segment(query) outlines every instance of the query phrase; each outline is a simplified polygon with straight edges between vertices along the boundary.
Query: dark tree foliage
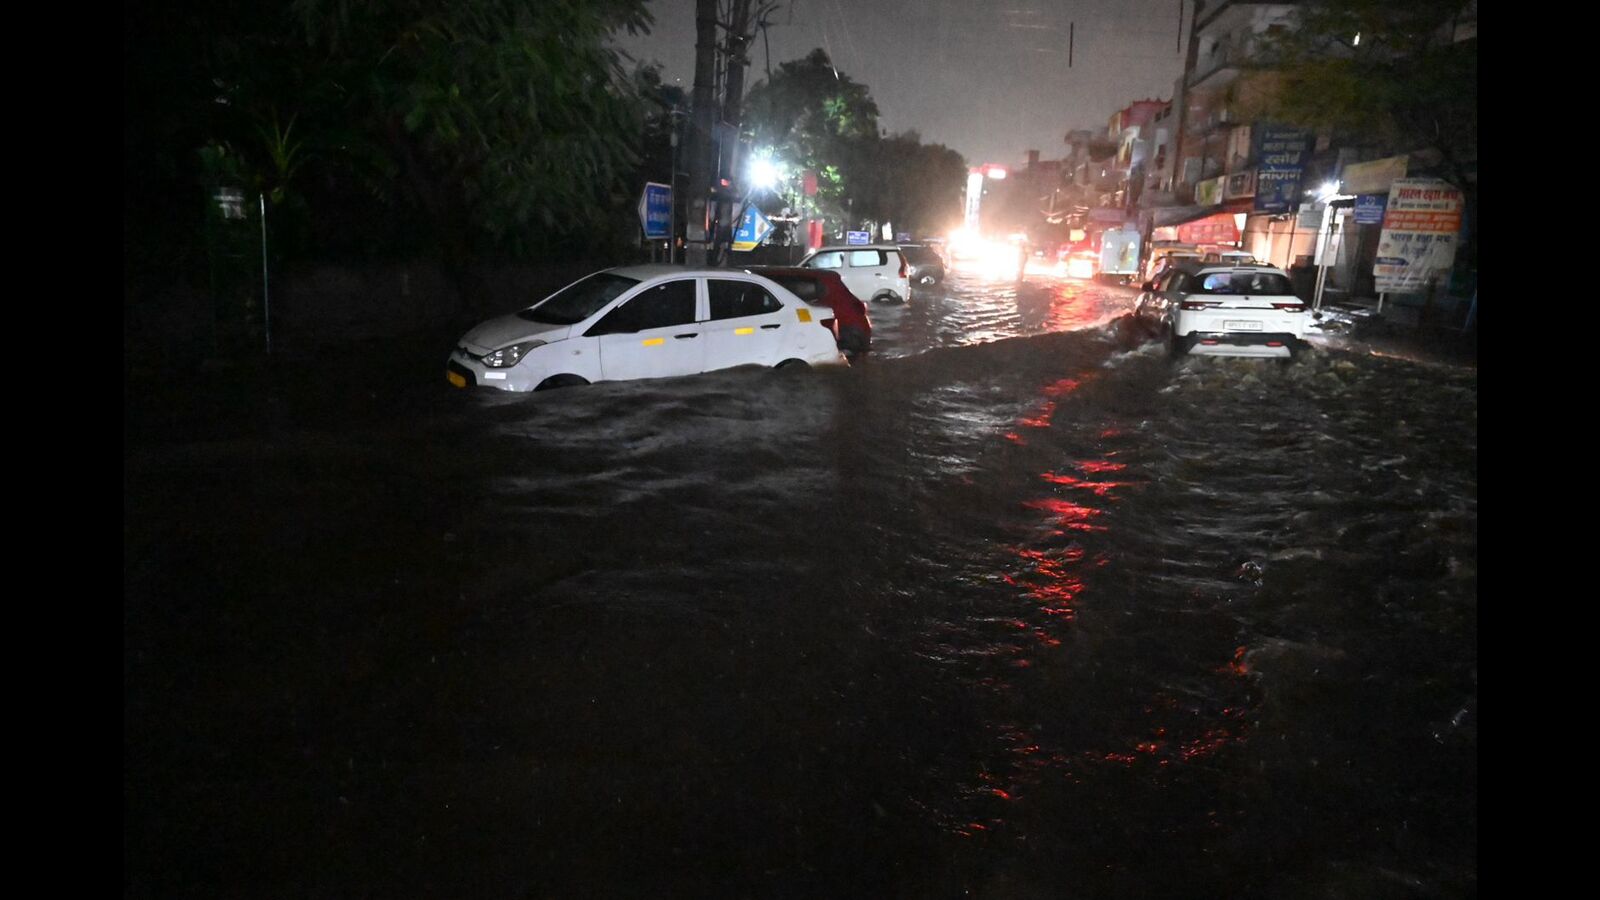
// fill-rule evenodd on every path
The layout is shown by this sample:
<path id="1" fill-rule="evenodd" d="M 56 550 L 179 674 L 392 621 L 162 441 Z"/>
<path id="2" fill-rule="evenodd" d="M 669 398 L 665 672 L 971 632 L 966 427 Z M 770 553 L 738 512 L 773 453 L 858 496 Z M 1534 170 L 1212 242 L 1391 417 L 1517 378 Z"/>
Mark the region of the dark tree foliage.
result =
<path id="1" fill-rule="evenodd" d="M 1367 144 L 1395 152 L 1435 151 L 1450 179 L 1465 187 L 1475 169 L 1477 145 L 1477 39 L 1455 40 L 1453 25 L 1476 15 L 1474 0 L 1313 0 L 1296 10 L 1296 26 L 1272 37 L 1267 46 L 1278 76 L 1268 112 L 1289 123 L 1328 129 L 1342 145 Z"/>
<path id="2" fill-rule="evenodd" d="M 867 88 L 836 69 L 823 49 L 815 49 L 803 59 L 782 63 L 772 77 L 755 85 L 746 98 L 744 128 L 755 144 L 796 167 L 810 169 L 818 174 L 817 207 L 832 226 L 853 226 L 869 220 L 894 222 L 898 231 L 944 228 L 957 214 L 967 166 L 961 156 L 943 145 L 924 145 L 915 131 L 887 137 L 879 134 L 878 109 Z"/>
<path id="3" fill-rule="evenodd" d="M 129 5 L 125 27 L 125 244 L 130 279 L 179 275 L 204 221 L 210 191 L 221 182 L 267 198 L 279 254 L 329 256 L 435 253 L 450 262 L 484 251 L 530 254 L 570 236 L 594 230 L 629 208 L 644 123 L 639 94 L 607 39 L 618 29 L 643 30 L 652 22 L 642 0 L 420 0 L 249 2 L 242 0 Z"/>
<path id="4" fill-rule="evenodd" d="M 896 231 L 924 233 L 948 229 L 959 223 L 967 167 L 964 158 L 957 152 L 941 144 L 924 144 L 915 130 L 880 138 L 861 139 L 854 144 L 851 165 L 857 200 L 853 208 L 862 218 L 893 223 Z"/>
<path id="5" fill-rule="evenodd" d="M 1340 146 L 1366 146 L 1383 153 L 1408 153 L 1437 159 L 1436 172 L 1462 189 L 1465 201 L 1465 239 L 1456 258 L 1458 269 L 1475 272 L 1477 247 L 1477 68 L 1478 42 L 1475 35 L 1461 40 L 1457 25 L 1476 22 L 1476 0 L 1311 0 L 1296 10 L 1296 26 L 1270 38 L 1266 48 L 1275 70 L 1274 88 L 1256 114 L 1329 132 Z"/>

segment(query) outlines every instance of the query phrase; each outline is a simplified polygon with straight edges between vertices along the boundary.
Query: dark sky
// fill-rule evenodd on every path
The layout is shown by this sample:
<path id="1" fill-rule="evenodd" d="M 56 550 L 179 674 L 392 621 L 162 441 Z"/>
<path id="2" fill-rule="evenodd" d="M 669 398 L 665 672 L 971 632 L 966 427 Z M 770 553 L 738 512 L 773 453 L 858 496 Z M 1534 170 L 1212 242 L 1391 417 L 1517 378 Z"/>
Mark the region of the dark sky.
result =
<path id="1" fill-rule="evenodd" d="M 1148 97 L 1169 99 L 1182 65 L 1178 34 L 1179 0 L 787 0 L 770 19 L 771 66 L 802 56 L 815 47 L 825 48 L 841 72 L 868 86 L 881 111 L 880 124 L 892 132 L 916 128 L 926 141 L 943 143 L 964 154 L 970 162 L 1020 163 L 1027 148 L 1039 149 L 1047 159 L 1064 153 L 1063 136 L 1070 128 L 1104 128 L 1110 115 L 1131 101 Z M 620 39 L 619 46 L 643 60 L 660 60 L 668 81 L 692 88 L 694 52 L 694 0 L 650 0 L 656 23 L 651 36 Z M 753 47 L 749 84 L 766 76 L 767 57 L 759 32 Z M 1071 68 L 1068 64 L 1069 23 L 1075 24 Z M 1184 3 L 1184 39 L 1192 4 Z"/>

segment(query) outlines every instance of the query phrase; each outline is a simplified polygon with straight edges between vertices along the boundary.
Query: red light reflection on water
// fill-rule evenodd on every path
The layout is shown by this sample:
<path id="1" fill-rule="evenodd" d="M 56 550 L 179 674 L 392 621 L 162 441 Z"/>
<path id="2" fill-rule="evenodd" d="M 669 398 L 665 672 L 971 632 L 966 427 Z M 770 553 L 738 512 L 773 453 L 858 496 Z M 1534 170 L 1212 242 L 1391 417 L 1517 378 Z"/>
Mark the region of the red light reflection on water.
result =
<path id="1" fill-rule="evenodd" d="M 1052 420 L 1056 405 L 1054 401 L 1047 401 L 1036 415 L 1020 419 L 1018 424 L 1032 428 L 1048 428 Z"/>
<path id="2" fill-rule="evenodd" d="M 1110 481 L 1100 482 L 1083 480 L 1073 476 L 1055 473 L 1045 473 L 1041 476 L 1045 481 L 1058 485 L 1088 490 L 1101 497 L 1105 497 L 1113 489 L 1127 486 L 1130 482 L 1120 481 Z"/>
<path id="3" fill-rule="evenodd" d="M 1078 378 L 1068 377 L 1059 379 L 1040 388 L 1041 393 L 1045 398 L 1033 414 L 1024 416 L 1018 420 L 1018 424 L 1024 427 L 1039 429 L 1050 428 L 1057 408 L 1057 399 L 1071 393 L 1079 388 L 1084 380 Z M 1015 431 L 1006 434 L 1007 439 L 1017 443 L 1025 443 Z"/>
<path id="4" fill-rule="evenodd" d="M 1105 531 L 1105 527 L 1090 524 L 1089 520 L 1102 514 L 1105 510 L 1073 503 L 1059 498 L 1047 498 L 1023 502 L 1024 508 L 1037 509 L 1049 512 L 1056 517 L 1056 524 L 1065 529 L 1081 531 Z"/>
<path id="5" fill-rule="evenodd" d="M 1106 461 L 1083 460 L 1074 464 L 1078 469 L 1086 474 L 1097 474 L 1122 471 L 1126 469 L 1126 463 Z"/>
<path id="6" fill-rule="evenodd" d="M 1023 588 L 1026 596 L 1041 603 L 1041 612 L 1070 621 L 1075 614 L 1072 604 L 1083 588 L 1083 581 L 1073 573 L 1072 568 L 1081 561 L 1085 551 L 1080 547 L 1072 547 L 1061 553 L 1054 553 L 1022 547 L 1013 550 L 1028 566 L 1031 572 L 1020 579 L 1007 575 L 1001 576 L 1006 582 Z M 1049 647 L 1059 645 L 1059 640 L 1041 635 Z"/>

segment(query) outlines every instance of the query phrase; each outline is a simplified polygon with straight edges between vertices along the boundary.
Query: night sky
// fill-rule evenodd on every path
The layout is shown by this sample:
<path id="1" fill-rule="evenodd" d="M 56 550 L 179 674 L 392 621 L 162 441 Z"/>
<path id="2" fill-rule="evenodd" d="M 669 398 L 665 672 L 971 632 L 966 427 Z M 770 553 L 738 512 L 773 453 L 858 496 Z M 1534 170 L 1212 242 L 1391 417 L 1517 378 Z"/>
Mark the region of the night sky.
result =
<path id="1" fill-rule="evenodd" d="M 916 129 L 927 142 L 945 143 L 972 162 L 1018 163 L 1031 147 L 1048 159 L 1064 154 L 1063 135 L 1073 128 L 1104 129 L 1110 115 L 1132 101 L 1148 97 L 1170 99 L 1184 59 L 1179 49 L 1178 0 L 825 0 L 787 0 L 771 18 L 769 33 L 772 68 L 822 46 L 842 73 L 868 86 L 881 111 L 880 125 L 892 132 Z M 667 81 L 692 89 L 694 54 L 694 0 L 650 0 L 656 23 L 649 37 L 621 37 L 618 45 L 639 59 L 661 61 Z M 758 32 L 751 55 L 750 84 L 765 77 L 768 55 Z M 1183 25 L 1185 43 L 1193 4 L 1184 2 Z M 1072 63 L 1068 68 L 1069 23 L 1075 23 Z"/>

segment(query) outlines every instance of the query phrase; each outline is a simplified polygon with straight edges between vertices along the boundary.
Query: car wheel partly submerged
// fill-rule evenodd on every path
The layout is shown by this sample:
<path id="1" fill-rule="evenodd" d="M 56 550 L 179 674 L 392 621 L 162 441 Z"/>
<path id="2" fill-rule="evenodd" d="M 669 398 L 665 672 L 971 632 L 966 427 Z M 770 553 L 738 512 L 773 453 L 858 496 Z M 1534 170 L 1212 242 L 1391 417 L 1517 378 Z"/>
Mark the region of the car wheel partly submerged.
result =
<path id="1" fill-rule="evenodd" d="M 1187 342 L 1177 336 L 1174 325 L 1168 324 L 1165 330 L 1165 343 L 1166 351 L 1169 357 L 1176 358 L 1186 355 L 1189 349 Z"/>
<path id="2" fill-rule="evenodd" d="M 566 387 L 580 386 L 590 384 L 587 380 L 579 376 L 568 374 L 550 376 L 535 387 L 536 392 Z"/>
<path id="3" fill-rule="evenodd" d="M 872 301 L 880 303 L 900 303 L 904 300 L 897 294 L 890 291 L 884 291 L 874 296 Z"/>
<path id="4" fill-rule="evenodd" d="M 779 371 L 796 372 L 810 368 L 809 364 L 803 360 L 791 358 L 779 362 L 774 368 Z"/>
<path id="5" fill-rule="evenodd" d="M 838 336 L 837 343 L 840 350 L 853 353 L 864 352 L 869 349 L 869 338 L 863 329 L 853 326 L 845 326 L 840 329 Z"/>

